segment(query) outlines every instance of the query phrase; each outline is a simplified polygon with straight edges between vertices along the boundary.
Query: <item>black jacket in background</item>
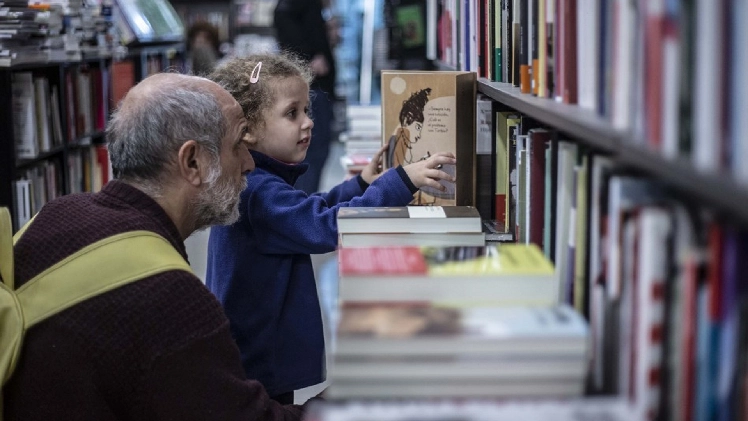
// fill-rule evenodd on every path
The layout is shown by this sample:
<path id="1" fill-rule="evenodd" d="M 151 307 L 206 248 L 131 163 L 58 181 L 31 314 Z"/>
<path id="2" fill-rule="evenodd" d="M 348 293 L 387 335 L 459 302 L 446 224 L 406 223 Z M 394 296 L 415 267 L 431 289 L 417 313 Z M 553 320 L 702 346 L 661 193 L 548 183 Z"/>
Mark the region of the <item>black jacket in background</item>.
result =
<path id="1" fill-rule="evenodd" d="M 322 16 L 322 4 L 320 0 L 279 0 L 274 11 L 274 26 L 276 30 L 276 36 L 281 50 L 289 50 L 301 55 L 305 60 L 310 61 L 316 54 L 323 54 L 328 61 L 329 71 L 327 75 L 315 78 L 311 88 L 320 88 L 334 98 L 335 74 L 335 64 L 327 32 L 326 24 Z"/>

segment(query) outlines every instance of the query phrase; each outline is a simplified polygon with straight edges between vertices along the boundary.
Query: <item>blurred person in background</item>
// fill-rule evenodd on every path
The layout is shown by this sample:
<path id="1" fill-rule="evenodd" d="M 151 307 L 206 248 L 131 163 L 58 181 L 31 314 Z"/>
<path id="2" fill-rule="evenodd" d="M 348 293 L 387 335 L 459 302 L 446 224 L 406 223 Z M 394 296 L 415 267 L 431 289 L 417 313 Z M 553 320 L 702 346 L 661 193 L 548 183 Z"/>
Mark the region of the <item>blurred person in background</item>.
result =
<path id="1" fill-rule="evenodd" d="M 323 14 L 323 0 L 279 0 L 274 11 L 274 25 L 280 49 L 295 53 L 308 62 L 314 76 L 311 86 L 311 116 L 314 122 L 311 143 L 304 162 L 309 164 L 309 170 L 296 181 L 295 187 L 309 194 L 318 192 L 323 168 L 328 157 L 332 138 L 334 89 L 336 76 L 336 72 L 330 37 L 331 32 Z"/>
<path id="2" fill-rule="evenodd" d="M 203 76 L 208 74 L 213 70 L 221 56 L 220 49 L 220 41 L 218 29 L 210 23 L 203 21 L 197 21 L 189 27 L 187 34 L 187 45 L 189 61 L 189 70 L 193 75 Z"/>

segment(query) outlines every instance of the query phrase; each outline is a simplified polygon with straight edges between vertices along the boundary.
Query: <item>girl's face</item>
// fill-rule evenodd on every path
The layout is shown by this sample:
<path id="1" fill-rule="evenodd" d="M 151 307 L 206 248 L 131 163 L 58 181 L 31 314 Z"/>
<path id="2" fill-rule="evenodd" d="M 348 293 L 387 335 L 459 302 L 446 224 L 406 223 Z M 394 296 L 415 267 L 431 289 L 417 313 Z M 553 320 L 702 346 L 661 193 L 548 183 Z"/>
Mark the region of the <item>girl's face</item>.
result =
<path id="1" fill-rule="evenodd" d="M 311 141 L 311 130 L 314 124 L 308 115 L 309 107 L 309 86 L 301 77 L 290 77 L 276 82 L 274 90 L 275 95 L 273 105 L 269 108 L 263 111 L 263 124 L 252 133 L 252 148 L 279 161 L 293 164 L 303 162 Z"/>

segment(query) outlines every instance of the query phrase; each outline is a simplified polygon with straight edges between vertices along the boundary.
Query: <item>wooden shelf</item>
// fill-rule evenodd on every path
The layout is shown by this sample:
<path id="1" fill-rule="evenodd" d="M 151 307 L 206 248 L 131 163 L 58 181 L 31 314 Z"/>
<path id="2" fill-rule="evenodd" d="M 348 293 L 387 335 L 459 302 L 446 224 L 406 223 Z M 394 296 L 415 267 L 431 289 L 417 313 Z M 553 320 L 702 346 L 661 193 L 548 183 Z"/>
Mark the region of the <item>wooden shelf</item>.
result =
<path id="1" fill-rule="evenodd" d="M 664 158 L 653 152 L 636 145 L 622 145 L 616 156 L 617 162 L 626 167 L 639 171 L 660 181 L 694 204 L 713 209 L 719 214 L 744 226 L 748 226 L 748 186 L 740 186 L 730 175 L 717 173 L 706 173 L 698 170 L 689 162 L 683 159 L 671 160 Z"/>
<path id="2" fill-rule="evenodd" d="M 478 91 L 498 102 L 547 126 L 563 133 L 575 140 L 609 156 L 624 167 L 651 177 L 658 181 L 693 203 L 713 210 L 718 214 L 742 225 L 748 226 L 748 186 L 739 185 L 729 174 L 713 173 L 705 173 L 696 169 L 689 161 L 683 159 L 671 160 L 641 146 L 646 144 L 628 133 L 614 129 L 610 123 L 602 117 L 573 105 L 565 104 L 546 98 L 538 98 L 528 94 L 521 93 L 519 89 L 509 84 L 493 82 L 481 77 L 478 82 Z"/>
<path id="3" fill-rule="evenodd" d="M 521 93 L 519 88 L 506 83 L 491 82 L 484 78 L 480 78 L 478 82 L 478 91 L 503 104 L 544 124 L 552 127 L 579 141 L 601 152 L 614 152 L 622 133 L 613 129 L 609 123 L 601 117 L 591 112 L 572 105 L 560 103 L 547 98 L 538 98 L 528 94 Z"/>
<path id="4" fill-rule="evenodd" d="M 57 146 L 48 151 L 43 152 L 39 153 L 36 157 L 27 159 L 16 159 L 16 168 L 19 169 L 25 168 L 45 161 L 49 158 L 56 155 L 60 154 L 64 151 L 64 147 L 60 146 Z"/>

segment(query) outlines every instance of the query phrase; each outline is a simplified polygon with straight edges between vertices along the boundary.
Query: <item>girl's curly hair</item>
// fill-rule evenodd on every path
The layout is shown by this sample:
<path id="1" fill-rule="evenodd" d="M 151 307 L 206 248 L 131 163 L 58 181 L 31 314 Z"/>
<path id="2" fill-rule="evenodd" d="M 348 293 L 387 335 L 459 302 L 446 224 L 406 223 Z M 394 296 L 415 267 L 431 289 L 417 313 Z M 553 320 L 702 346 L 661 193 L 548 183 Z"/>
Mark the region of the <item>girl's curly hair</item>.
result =
<path id="1" fill-rule="evenodd" d="M 263 111 L 273 106 L 275 99 L 276 86 L 291 77 L 300 77 L 309 85 L 313 79 L 313 75 L 307 63 L 296 54 L 289 52 L 282 52 L 277 54 L 255 54 L 245 57 L 231 59 L 214 70 L 208 77 L 226 89 L 239 103 L 248 122 L 248 128 L 250 132 L 263 126 Z M 253 71 L 259 62 L 263 62 L 255 83 L 251 81 Z"/>

